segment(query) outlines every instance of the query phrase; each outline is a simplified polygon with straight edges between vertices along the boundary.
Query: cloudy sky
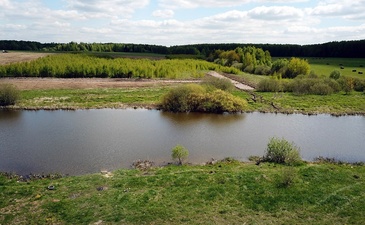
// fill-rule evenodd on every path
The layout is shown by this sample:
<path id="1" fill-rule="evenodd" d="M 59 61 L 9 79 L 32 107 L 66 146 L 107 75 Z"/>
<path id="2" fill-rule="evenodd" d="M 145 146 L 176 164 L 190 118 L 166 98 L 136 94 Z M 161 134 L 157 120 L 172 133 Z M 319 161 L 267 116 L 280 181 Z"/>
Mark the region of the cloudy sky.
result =
<path id="1" fill-rule="evenodd" d="M 169 46 L 176 45 L 203 43 L 269 43 L 292 44 L 305 44 L 322 43 L 331 41 L 354 40 L 365 39 L 365 0 L 323 0 L 317 1 L 305 0 L 286 1 L 282 0 L 161 0 L 0 0 L 0 40 L 24 40 L 44 42 L 107 42 L 153 44 Z"/>

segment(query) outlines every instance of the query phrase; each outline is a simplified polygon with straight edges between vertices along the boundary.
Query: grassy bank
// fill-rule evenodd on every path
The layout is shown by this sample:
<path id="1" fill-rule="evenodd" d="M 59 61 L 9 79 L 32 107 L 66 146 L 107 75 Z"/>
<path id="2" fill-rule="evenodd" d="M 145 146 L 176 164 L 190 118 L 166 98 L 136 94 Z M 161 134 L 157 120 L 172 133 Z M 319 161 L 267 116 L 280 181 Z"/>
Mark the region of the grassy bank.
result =
<path id="1" fill-rule="evenodd" d="M 262 163 L 259 167 L 253 164 L 233 162 L 221 162 L 215 165 L 199 166 L 170 166 L 143 171 L 133 170 L 118 170 L 113 172 L 111 177 L 106 177 L 101 174 L 96 174 L 62 178 L 53 180 L 49 179 L 20 182 L 0 176 L 0 224 L 6 224 L 269 224 L 360 224 L 364 221 L 365 201 L 364 181 L 365 173 L 365 166 L 322 164 L 308 164 L 297 167 L 290 167 L 267 163 Z M 283 186 L 288 173 L 289 170 L 294 183 L 290 186 Z M 48 186 L 54 186 L 54 190 L 49 190 Z"/>
<path id="2" fill-rule="evenodd" d="M 22 90 L 20 99 L 16 105 L 10 107 L 17 109 L 82 109 L 115 108 L 140 107 L 155 108 L 164 94 L 174 86 L 152 86 L 154 87 L 114 88 L 80 89 L 60 89 L 38 90 Z M 325 96 L 313 95 L 295 95 L 291 93 L 266 93 L 256 92 L 250 93 L 236 90 L 232 93 L 248 101 L 247 112 L 255 111 L 266 112 L 296 113 L 313 114 L 319 114 L 323 113 L 336 115 L 355 114 L 365 115 L 365 97 L 364 93 L 358 92 L 353 92 L 349 94 L 339 93 Z"/>

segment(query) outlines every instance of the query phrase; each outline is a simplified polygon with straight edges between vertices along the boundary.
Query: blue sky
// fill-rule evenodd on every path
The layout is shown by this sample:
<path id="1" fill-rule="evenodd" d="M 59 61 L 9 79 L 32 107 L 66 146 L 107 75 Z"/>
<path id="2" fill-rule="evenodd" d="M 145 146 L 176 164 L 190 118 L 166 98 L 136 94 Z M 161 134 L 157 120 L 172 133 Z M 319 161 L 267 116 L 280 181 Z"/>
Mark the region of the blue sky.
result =
<path id="1" fill-rule="evenodd" d="M 268 43 L 291 44 L 305 44 L 322 43 L 331 41 L 354 40 L 365 39 L 365 0 L 325 0 L 321 1 L 303 0 L 288 1 L 280 0 L 210 0 L 90 0 L 0 0 L 0 40 L 27 40 L 45 42 L 108 42 L 154 44 L 167 46 L 202 43 Z"/>

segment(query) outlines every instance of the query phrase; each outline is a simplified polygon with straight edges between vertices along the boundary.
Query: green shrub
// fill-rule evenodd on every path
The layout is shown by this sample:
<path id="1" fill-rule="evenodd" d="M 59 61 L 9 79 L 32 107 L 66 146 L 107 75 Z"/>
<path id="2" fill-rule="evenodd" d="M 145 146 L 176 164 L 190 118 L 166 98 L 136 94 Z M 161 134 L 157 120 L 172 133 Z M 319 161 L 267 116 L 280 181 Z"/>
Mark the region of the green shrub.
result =
<path id="1" fill-rule="evenodd" d="M 287 188 L 293 185 L 297 177 L 297 174 L 294 168 L 290 167 L 288 168 L 284 168 L 282 173 L 278 180 L 278 187 Z"/>
<path id="2" fill-rule="evenodd" d="M 161 105 L 161 109 L 166 110 L 164 111 L 179 112 L 185 112 L 194 111 L 195 106 L 194 105 L 196 104 L 191 105 L 189 101 L 193 99 L 191 95 L 193 92 L 196 96 L 201 95 L 205 92 L 204 88 L 199 85 L 195 84 L 190 84 L 181 86 L 178 87 L 170 90 L 167 94 L 162 97 Z"/>
<path id="3" fill-rule="evenodd" d="M 329 95 L 333 93 L 333 89 L 327 84 L 323 83 L 315 83 L 314 85 L 310 87 L 310 92 L 311 94 L 322 95 Z"/>
<path id="4" fill-rule="evenodd" d="M 198 111 L 204 112 L 217 113 L 222 113 L 227 112 L 231 113 L 242 112 L 247 105 L 246 101 L 229 93 L 225 92 L 221 90 L 216 90 L 211 93 L 207 93 L 204 100 L 203 101 L 198 108 Z"/>
<path id="5" fill-rule="evenodd" d="M 354 90 L 360 92 L 361 92 L 365 91 L 365 80 L 358 79 L 354 79 Z"/>
<path id="6" fill-rule="evenodd" d="M 257 65 L 254 71 L 254 74 L 259 75 L 269 75 L 271 71 L 271 68 L 269 66 L 263 65 L 259 65 L 258 67 Z"/>
<path id="7" fill-rule="evenodd" d="M 13 85 L 7 84 L 3 84 L 1 85 L 0 86 L 0 106 L 6 106 L 13 105 L 18 101 L 20 94 L 19 96 L 19 92 Z"/>
<path id="8" fill-rule="evenodd" d="M 282 86 L 280 80 L 274 79 L 262 79 L 258 84 L 257 90 L 263 92 L 277 92 L 282 91 Z"/>
<path id="9" fill-rule="evenodd" d="M 215 88 L 220 89 L 224 91 L 231 91 L 235 88 L 233 84 L 229 79 L 223 78 L 218 78 L 210 76 L 207 76 L 203 78 L 202 84 L 209 86 L 211 86 Z"/>
<path id="10" fill-rule="evenodd" d="M 184 147 L 182 145 L 179 145 L 175 146 L 172 150 L 172 159 L 174 160 L 178 160 L 179 165 L 182 165 L 184 160 L 186 160 L 187 159 L 189 155 L 189 151 Z"/>
<path id="11" fill-rule="evenodd" d="M 330 78 L 336 80 L 338 80 L 339 79 L 341 74 L 340 71 L 336 70 L 332 71 L 330 74 Z"/>
<path id="12" fill-rule="evenodd" d="M 291 165 L 297 165 L 301 163 L 302 161 L 299 151 L 299 148 L 293 143 L 291 143 L 284 139 L 272 138 L 271 138 L 267 146 L 266 153 L 263 158 L 264 160 L 262 161 Z"/>
<path id="13" fill-rule="evenodd" d="M 240 112 L 244 110 L 247 105 L 246 101 L 227 92 L 223 91 L 219 89 L 215 89 L 208 93 L 202 86 L 195 84 L 190 84 L 171 89 L 168 93 L 162 97 L 162 100 L 160 104 L 160 107 L 162 110 L 174 112 L 197 112 L 218 113 L 222 113 L 226 112 L 231 113 Z"/>

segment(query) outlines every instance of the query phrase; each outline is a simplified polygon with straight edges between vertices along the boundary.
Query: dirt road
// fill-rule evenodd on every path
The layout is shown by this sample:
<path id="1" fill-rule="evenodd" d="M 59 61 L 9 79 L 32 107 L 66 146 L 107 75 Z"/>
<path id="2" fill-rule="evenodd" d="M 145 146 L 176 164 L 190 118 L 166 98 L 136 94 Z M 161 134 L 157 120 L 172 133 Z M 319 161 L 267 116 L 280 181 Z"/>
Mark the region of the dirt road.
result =
<path id="1" fill-rule="evenodd" d="M 218 73 L 214 71 L 211 71 L 206 74 L 208 75 L 222 79 L 223 78 L 230 80 L 234 85 L 237 89 L 242 90 L 254 90 L 254 88 L 245 84 L 235 81 Z"/>

